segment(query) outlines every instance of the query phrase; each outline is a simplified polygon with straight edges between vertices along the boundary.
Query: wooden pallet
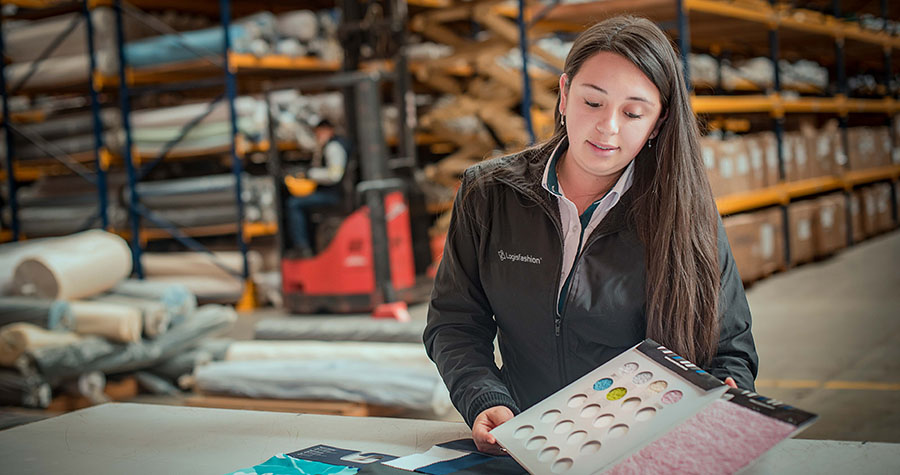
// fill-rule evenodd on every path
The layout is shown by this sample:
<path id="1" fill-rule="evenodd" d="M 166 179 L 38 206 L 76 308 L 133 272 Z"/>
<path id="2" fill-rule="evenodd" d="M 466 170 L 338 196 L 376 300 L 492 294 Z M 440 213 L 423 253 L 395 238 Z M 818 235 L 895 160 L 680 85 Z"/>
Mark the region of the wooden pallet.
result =
<path id="1" fill-rule="evenodd" d="M 298 413 L 355 416 L 359 417 L 380 416 L 390 416 L 399 414 L 402 409 L 356 402 L 317 400 L 263 399 L 241 397 L 210 395 L 203 394 L 188 397 L 184 401 L 185 406 L 216 408 Z"/>

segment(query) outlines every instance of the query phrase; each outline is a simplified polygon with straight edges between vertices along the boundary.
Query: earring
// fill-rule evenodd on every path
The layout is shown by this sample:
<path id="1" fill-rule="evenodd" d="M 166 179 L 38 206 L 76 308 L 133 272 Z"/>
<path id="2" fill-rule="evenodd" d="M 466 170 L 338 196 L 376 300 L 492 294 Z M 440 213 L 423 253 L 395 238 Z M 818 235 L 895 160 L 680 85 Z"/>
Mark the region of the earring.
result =
<path id="1" fill-rule="evenodd" d="M 565 126 L 565 115 L 561 115 L 560 122 L 561 120 L 561 125 L 564 126 Z"/>
<path id="2" fill-rule="evenodd" d="M 648 138 L 648 148 L 652 148 L 652 137 L 650 138 Z"/>

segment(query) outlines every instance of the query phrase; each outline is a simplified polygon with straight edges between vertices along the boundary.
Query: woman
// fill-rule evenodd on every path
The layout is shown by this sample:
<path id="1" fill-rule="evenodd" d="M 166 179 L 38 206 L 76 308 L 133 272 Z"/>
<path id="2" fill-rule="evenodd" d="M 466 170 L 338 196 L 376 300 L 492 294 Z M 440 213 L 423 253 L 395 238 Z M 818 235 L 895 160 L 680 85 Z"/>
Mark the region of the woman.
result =
<path id="1" fill-rule="evenodd" d="M 648 337 L 693 361 L 730 385 L 751 389 L 758 368 L 748 305 L 701 161 L 697 127 L 678 58 L 665 34 L 648 19 L 619 16 L 594 25 L 576 38 L 560 79 L 555 134 L 547 142 L 520 153 L 482 163 L 466 171 L 456 202 L 441 265 L 436 277 L 424 338 L 427 350 L 449 388 L 452 401 L 472 429 L 479 450 L 497 454 L 501 450 L 488 431 Z M 503 364 L 500 370 L 494 362 L 493 339 L 497 335 Z"/>

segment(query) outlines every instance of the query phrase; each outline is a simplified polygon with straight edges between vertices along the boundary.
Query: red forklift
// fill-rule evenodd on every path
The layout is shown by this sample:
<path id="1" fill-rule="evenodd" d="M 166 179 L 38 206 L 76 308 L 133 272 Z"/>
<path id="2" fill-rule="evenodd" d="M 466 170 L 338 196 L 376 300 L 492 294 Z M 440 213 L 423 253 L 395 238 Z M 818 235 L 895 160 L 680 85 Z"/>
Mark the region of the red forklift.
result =
<path id="1" fill-rule="evenodd" d="M 268 83 L 265 87 L 270 116 L 269 143 L 276 144 L 274 132 L 270 91 L 294 87 L 304 92 L 341 89 L 344 100 L 346 135 L 352 144 L 342 184 L 343 200 L 337 207 L 309 213 L 318 245 L 312 256 L 299 256 L 291 249 L 285 232 L 284 203 L 287 195 L 280 151 L 277 146 L 270 146 L 267 168 L 276 181 L 282 287 L 285 307 L 294 314 L 371 312 L 373 316 L 408 320 L 407 303 L 421 302 L 428 298 L 433 283 L 427 272 L 431 260 L 427 232 L 429 224 L 423 195 L 415 183 L 416 147 L 407 114 L 412 108 L 405 54 L 401 50 L 394 59 L 394 71 L 359 72 L 359 47 L 352 42 L 365 39 L 351 34 L 344 38 L 345 54 L 343 71 L 325 76 Z M 393 96 L 400 112 L 399 158 L 390 158 L 381 122 L 381 93 L 388 82 L 393 83 Z M 393 33 L 401 36 L 404 22 L 390 22 L 385 26 L 402 29 Z"/>

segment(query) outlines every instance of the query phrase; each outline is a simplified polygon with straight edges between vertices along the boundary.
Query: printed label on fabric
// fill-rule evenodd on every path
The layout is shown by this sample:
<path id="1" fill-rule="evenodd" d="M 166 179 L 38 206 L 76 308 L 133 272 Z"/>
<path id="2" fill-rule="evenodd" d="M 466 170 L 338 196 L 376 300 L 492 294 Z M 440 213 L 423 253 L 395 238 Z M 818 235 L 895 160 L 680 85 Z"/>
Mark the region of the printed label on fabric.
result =
<path id="1" fill-rule="evenodd" d="M 529 255 L 527 255 L 508 253 L 502 249 L 498 251 L 498 255 L 501 262 L 507 261 L 522 262 L 532 264 L 542 264 L 542 257 L 536 257 Z"/>

